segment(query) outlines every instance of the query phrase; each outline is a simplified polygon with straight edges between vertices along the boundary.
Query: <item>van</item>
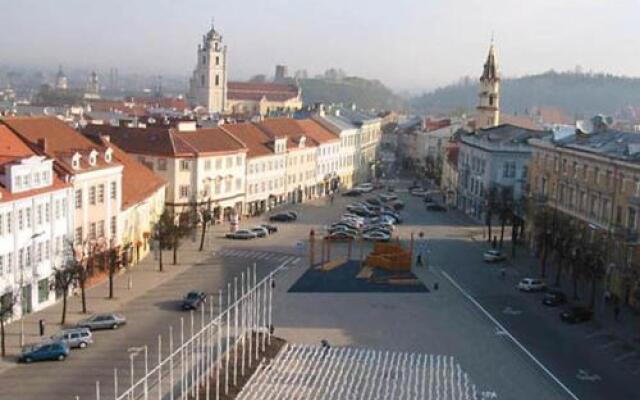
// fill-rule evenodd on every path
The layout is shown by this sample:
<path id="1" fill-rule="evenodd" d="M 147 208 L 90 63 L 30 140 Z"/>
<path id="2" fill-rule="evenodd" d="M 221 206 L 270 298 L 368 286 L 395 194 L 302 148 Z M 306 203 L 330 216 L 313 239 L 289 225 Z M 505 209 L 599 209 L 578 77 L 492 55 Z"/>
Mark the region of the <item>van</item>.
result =
<path id="1" fill-rule="evenodd" d="M 57 333 L 51 337 L 51 339 L 63 342 L 70 348 L 78 348 L 83 349 L 87 347 L 88 345 L 93 343 L 92 332 L 87 328 L 74 328 L 72 329 L 68 329 L 62 330 Z"/>

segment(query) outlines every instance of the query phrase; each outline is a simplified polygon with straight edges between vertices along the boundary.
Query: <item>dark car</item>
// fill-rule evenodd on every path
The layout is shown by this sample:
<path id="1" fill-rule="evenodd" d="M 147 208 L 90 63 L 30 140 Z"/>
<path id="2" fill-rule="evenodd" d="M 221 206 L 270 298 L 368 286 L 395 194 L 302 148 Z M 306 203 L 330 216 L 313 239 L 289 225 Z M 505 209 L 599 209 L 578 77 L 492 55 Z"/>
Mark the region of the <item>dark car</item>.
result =
<path id="1" fill-rule="evenodd" d="M 446 207 L 436 203 L 430 203 L 426 205 L 426 210 L 431 211 L 443 212 L 447 211 Z"/>
<path id="2" fill-rule="evenodd" d="M 43 361 L 54 360 L 63 361 L 69 354 L 69 348 L 63 341 L 48 341 L 39 344 L 24 346 L 19 360 L 25 363 L 30 363 L 34 361 Z"/>
<path id="3" fill-rule="evenodd" d="M 200 305 L 206 302 L 206 294 L 203 292 L 195 291 L 191 291 L 183 298 L 182 303 L 182 310 L 197 310 Z"/>
<path id="4" fill-rule="evenodd" d="M 291 216 L 290 214 L 284 213 L 280 213 L 270 216 L 269 220 L 272 222 L 287 222 L 294 221 L 296 217 Z"/>
<path id="5" fill-rule="evenodd" d="M 565 294 L 561 292 L 557 291 L 549 291 L 543 296 L 542 304 L 548 306 L 553 307 L 564 304 L 568 301 Z"/>
<path id="6" fill-rule="evenodd" d="M 396 200 L 389 203 L 388 204 L 395 210 L 401 210 L 404 208 L 405 204 L 400 200 Z"/>
<path id="7" fill-rule="evenodd" d="M 278 227 L 274 225 L 268 224 L 262 224 L 259 226 L 261 226 L 266 229 L 269 233 L 270 234 L 278 232 Z"/>
<path id="8" fill-rule="evenodd" d="M 298 214 L 297 212 L 293 211 L 288 211 L 284 213 L 288 215 L 294 220 L 297 220 L 299 215 Z"/>
<path id="9" fill-rule="evenodd" d="M 329 234 L 330 235 L 325 236 L 325 240 L 336 241 L 342 241 L 355 240 L 356 236 L 346 231 L 338 231 L 334 232 Z"/>
<path id="10" fill-rule="evenodd" d="M 343 191 L 342 196 L 347 197 L 358 197 L 362 195 L 362 192 L 357 190 L 348 190 L 344 192 Z"/>
<path id="11" fill-rule="evenodd" d="M 382 204 L 381 200 L 380 200 L 377 198 L 368 198 L 364 201 L 367 203 L 374 206 L 381 206 Z"/>
<path id="12" fill-rule="evenodd" d="M 562 321 L 573 324 L 577 323 L 584 322 L 591 320 L 593 316 L 593 312 L 589 308 L 580 306 L 578 307 L 574 307 L 561 313 L 560 317 Z"/>

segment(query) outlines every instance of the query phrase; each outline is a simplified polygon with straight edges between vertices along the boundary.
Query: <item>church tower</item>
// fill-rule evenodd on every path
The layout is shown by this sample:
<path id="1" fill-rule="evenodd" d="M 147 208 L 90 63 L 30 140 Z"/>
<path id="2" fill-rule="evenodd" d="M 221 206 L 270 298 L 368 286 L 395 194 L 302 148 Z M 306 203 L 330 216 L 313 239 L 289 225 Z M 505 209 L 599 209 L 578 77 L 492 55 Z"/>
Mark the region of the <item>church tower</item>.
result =
<path id="1" fill-rule="evenodd" d="M 216 113 L 220 114 L 225 112 L 227 92 L 226 59 L 226 52 L 227 48 L 222 43 L 222 37 L 220 33 L 216 31 L 213 26 L 205 36 L 204 34 L 202 44 L 198 44 L 197 59 L 197 63 L 190 82 L 190 95 L 191 101 L 197 105 L 205 107 L 209 113 Z"/>
<path id="2" fill-rule="evenodd" d="M 477 109 L 476 128 L 486 128 L 499 125 L 500 121 L 500 79 L 493 41 L 492 41 L 487 59 L 484 65 L 483 73 L 480 79 L 479 98 L 479 102 Z"/>

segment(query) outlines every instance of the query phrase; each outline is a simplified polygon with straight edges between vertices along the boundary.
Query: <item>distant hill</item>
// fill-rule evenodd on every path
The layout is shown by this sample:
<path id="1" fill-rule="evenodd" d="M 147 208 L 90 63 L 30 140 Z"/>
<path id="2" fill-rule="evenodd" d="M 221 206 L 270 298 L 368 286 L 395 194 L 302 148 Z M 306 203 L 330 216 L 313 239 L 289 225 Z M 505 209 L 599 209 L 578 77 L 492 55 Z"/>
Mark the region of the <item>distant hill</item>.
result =
<path id="1" fill-rule="evenodd" d="M 354 103 L 361 109 L 392 110 L 400 110 L 406 107 L 406 102 L 377 80 L 368 80 L 356 77 L 345 77 L 338 79 L 330 79 L 322 78 L 304 79 L 300 81 L 303 97 L 305 104 L 311 104 L 319 102 L 326 103 L 340 103 L 347 104 Z"/>
<path id="2" fill-rule="evenodd" d="M 501 97 L 501 108 L 507 113 L 523 113 L 537 106 L 553 106 L 562 108 L 572 115 L 581 118 L 587 118 L 599 113 L 611 115 L 629 106 L 640 106 L 640 78 L 630 78 L 604 74 L 591 74 L 568 72 L 560 73 L 552 71 L 541 74 L 502 80 Z M 456 84 L 450 85 L 411 99 L 411 105 L 417 111 L 424 113 L 431 113 L 461 111 L 472 111 L 477 103 L 478 81 L 466 79 Z"/>

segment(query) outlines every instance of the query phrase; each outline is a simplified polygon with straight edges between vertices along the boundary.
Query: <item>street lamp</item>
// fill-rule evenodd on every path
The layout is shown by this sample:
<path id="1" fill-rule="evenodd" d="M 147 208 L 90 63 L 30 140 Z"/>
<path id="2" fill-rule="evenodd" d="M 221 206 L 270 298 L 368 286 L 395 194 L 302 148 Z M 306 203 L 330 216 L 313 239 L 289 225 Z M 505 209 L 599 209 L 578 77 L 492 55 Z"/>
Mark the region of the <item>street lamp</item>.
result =
<path id="1" fill-rule="evenodd" d="M 131 389 L 131 396 L 133 400 L 135 391 L 134 386 L 135 382 L 134 377 L 134 359 L 140 352 L 144 351 L 145 361 L 144 390 L 145 398 L 147 398 L 148 389 L 147 385 L 148 365 L 148 349 L 147 345 L 137 347 L 131 347 L 127 349 L 130 359 L 130 367 Z"/>
<path id="2" fill-rule="evenodd" d="M 22 303 L 24 300 L 23 285 L 24 287 L 24 269 L 25 265 L 22 265 L 20 269 L 20 292 L 21 306 L 24 311 L 24 304 Z M 21 312 L 20 325 L 20 346 L 23 347 L 24 345 L 24 313 Z M 27 252 L 30 252 L 30 247 L 35 239 L 45 234 L 45 232 L 41 231 L 31 235 L 27 243 Z"/>

